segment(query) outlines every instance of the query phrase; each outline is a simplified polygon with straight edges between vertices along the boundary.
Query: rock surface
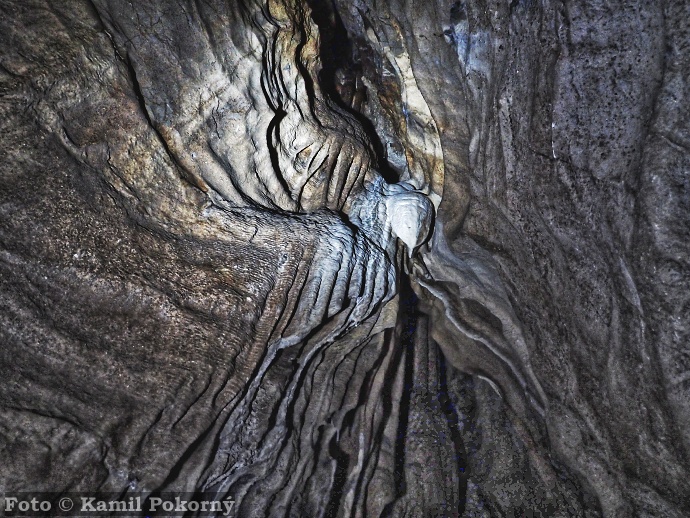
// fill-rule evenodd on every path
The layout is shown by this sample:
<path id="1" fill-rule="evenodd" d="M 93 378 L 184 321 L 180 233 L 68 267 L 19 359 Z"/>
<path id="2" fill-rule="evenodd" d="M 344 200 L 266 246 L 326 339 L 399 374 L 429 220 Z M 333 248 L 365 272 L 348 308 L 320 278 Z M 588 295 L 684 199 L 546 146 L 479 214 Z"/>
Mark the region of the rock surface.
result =
<path id="1" fill-rule="evenodd" d="M 263 0 L 128 3 L 120 0 L 0 1 L 0 375 L 0 490 L 15 491 L 208 492 L 235 500 L 235 516 L 680 516 L 690 514 L 690 90 L 690 8 L 685 1 L 614 2 L 391 0 Z"/>

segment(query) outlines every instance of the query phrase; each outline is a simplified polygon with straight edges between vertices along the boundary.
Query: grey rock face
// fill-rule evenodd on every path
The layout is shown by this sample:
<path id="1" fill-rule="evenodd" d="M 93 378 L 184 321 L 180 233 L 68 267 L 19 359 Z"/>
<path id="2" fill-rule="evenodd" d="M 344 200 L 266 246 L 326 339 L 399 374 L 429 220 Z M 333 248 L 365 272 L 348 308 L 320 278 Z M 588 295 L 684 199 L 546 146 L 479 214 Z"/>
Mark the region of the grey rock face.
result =
<path id="1" fill-rule="evenodd" d="M 690 346 L 690 183 L 688 90 L 690 11 L 686 2 L 400 1 L 243 0 L 236 2 L 132 3 L 110 0 L 52 2 L 0 1 L 0 179 L 0 446 L 0 488 L 6 491 L 110 491 L 124 495 L 200 491 L 235 500 L 235 516 L 683 516 L 690 513 Z"/>

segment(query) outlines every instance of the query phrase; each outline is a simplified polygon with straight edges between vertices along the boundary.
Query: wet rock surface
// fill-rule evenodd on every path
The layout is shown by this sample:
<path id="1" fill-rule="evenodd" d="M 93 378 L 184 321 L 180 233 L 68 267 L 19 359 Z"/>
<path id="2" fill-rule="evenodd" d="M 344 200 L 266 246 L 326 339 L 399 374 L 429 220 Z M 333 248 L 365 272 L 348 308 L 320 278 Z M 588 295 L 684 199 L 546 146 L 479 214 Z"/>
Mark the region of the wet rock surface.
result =
<path id="1" fill-rule="evenodd" d="M 690 12 L 685 2 L 513 2 L 260 0 L 133 4 L 111 0 L 50 2 L 0 1 L 0 373 L 0 488 L 6 491 L 205 492 L 234 499 L 236 516 L 684 516 L 690 512 L 689 462 L 690 150 L 688 99 Z"/>

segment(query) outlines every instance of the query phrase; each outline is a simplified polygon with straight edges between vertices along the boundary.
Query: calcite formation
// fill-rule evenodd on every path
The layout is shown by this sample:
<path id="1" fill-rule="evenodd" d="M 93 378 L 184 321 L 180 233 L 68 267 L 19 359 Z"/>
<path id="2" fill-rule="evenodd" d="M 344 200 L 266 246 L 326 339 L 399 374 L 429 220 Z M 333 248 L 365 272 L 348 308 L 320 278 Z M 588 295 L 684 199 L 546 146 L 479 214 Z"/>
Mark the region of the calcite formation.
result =
<path id="1" fill-rule="evenodd" d="M 234 516 L 680 517 L 690 515 L 690 128 L 690 4 L 680 0 L 655 1 L 245 0 L 222 1 L 0 0 L 0 491 L 133 496 L 203 493 L 232 504 Z"/>

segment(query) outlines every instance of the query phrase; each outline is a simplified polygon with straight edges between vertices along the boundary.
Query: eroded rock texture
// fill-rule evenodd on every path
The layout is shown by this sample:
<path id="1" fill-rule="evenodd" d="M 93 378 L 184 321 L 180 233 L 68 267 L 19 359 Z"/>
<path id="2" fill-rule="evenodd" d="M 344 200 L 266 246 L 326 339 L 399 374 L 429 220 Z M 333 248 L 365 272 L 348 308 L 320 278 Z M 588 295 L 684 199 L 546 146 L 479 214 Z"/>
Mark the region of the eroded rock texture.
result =
<path id="1" fill-rule="evenodd" d="M 687 2 L 590 1 L 265 0 L 159 2 L 0 0 L 0 150 L 0 328 L 1 350 L 0 486 L 4 491 L 109 491 L 125 495 L 201 491 L 236 500 L 236 516 L 612 516 L 683 516 L 690 512 L 690 353 L 688 349 L 690 194 L 688 87 L 690 12 Z"/>

